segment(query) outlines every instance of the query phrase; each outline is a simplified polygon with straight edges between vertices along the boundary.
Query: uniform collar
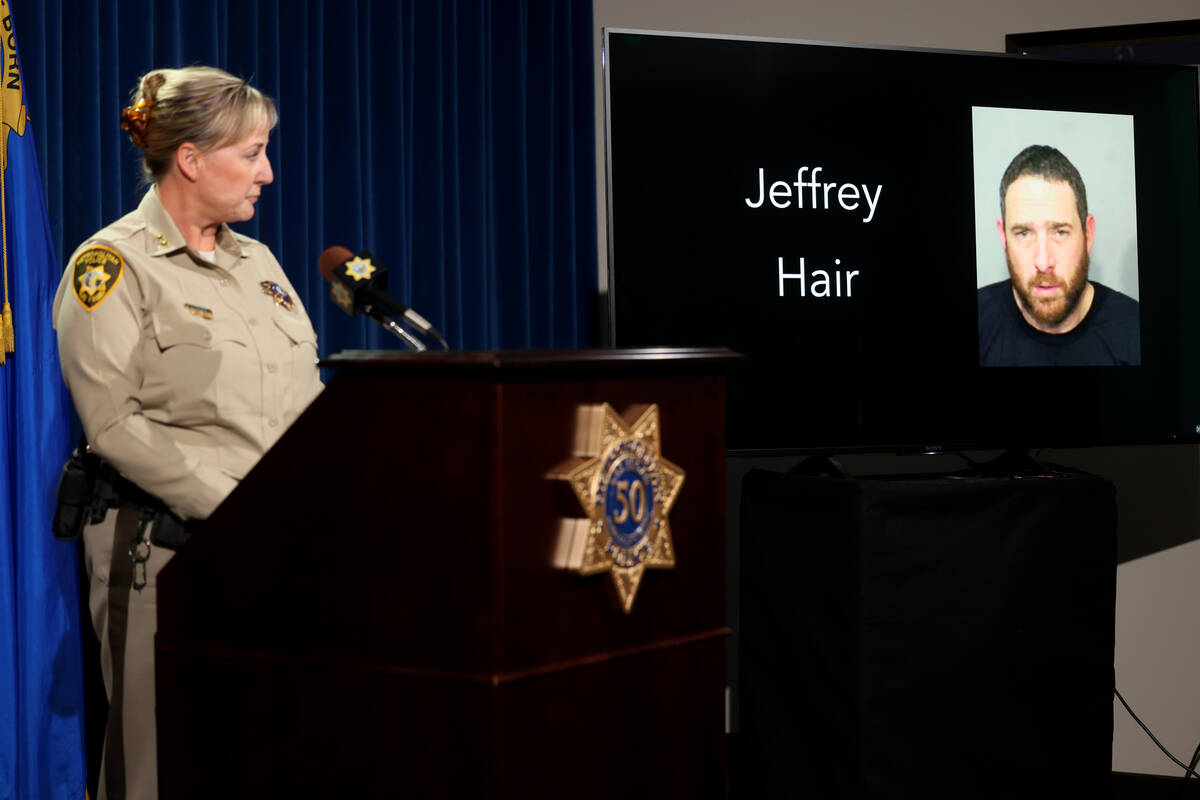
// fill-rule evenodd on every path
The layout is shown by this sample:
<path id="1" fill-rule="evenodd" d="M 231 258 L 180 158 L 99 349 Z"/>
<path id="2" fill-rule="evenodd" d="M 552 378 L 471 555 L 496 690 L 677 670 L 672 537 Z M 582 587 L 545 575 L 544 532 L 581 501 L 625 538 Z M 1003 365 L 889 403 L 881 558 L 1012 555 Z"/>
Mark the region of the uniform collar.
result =
<path id="1" fill-rule="evenodd" d="M 173 219 L 162 204 L 156 186 L 152 186 L 146 193 L 139 205 L 139 211 L 146 225 L 148 234 L 146 242 L 147 254 L 153 256 L 168 255 L 185 249 L 202 264 L 209 265 L 188 243 Z M 236 237 L 226 224 L 221 224 L 216 237 L 217 265 L 228 268 L 247 256 Z M 227 255 L 223 258 L 222 250 Z"/>

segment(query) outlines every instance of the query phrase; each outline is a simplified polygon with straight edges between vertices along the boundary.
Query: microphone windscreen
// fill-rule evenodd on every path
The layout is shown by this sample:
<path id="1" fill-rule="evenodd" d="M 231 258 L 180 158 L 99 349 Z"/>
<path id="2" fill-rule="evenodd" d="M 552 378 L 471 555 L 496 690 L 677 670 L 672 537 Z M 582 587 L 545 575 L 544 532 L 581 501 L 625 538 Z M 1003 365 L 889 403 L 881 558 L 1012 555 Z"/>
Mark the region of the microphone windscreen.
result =
<path id="1" fill-rule="evenodd" d="M 326 249 L 321 255 L 318 262 L 318 269 L 322 276 L 328 281 L 333 281 L 333 270 L 339 265 L 353 258 L 353 253 L 347 248 L 340 246 L 333 246 Z"/>

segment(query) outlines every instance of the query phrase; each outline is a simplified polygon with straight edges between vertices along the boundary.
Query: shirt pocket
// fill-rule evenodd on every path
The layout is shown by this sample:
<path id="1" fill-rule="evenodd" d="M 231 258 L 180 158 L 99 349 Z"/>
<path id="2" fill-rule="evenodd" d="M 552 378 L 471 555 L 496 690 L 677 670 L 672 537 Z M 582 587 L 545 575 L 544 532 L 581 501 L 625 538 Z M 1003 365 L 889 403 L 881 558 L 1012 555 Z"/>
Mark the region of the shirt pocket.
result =
<path id="1" fill-rule="evenodd" d="M 318 350 L 316 333 L 306 317 L 277 313 L 272 316 L 275 324 L 284 336 L 288 351 L 287 356 L 281 356 L 281 365 L 286 382 L 283 388 L 284 414 L 289 423 L 307 406 L 319 385 L 318 372 L 315 365 L 318 359 Z"/>
<path id="2" fill-rule="evenodd" d="M 306 319 L 299 317 L 285 316 L 279 312 L 272 315 L 275 325 L 282 331 L 293 348 L 308 346 L 311 350 L 314 359 L 317 345 L 315 331 Z"/>
<path id="3" fill-rule="evenodd" d="M 286 317 L 282 314 L 272 314 L 270 318 L 275 320 L 275 326 L 282 331 L 292 351 L 292 355 L 301 359 L 307 359 L 308 366 L 312 366 L 317 359 L 317 331 L 312 330 L 312 326 L 307 319 L 296 317 Z"/>
<path id="4" fill-rule="evenodd" d="M 252 350 L 239 320 L 212 320 L 193 314 L 161 309 L 151 313 L 143 350 L 142 404 L 144 412 L 154 418 L 177 425 L 198 425 L 239 413 L 238 397 L 251 389 L 246 385 Z M 259 389 L 255 380 L 252 388 Z"/>

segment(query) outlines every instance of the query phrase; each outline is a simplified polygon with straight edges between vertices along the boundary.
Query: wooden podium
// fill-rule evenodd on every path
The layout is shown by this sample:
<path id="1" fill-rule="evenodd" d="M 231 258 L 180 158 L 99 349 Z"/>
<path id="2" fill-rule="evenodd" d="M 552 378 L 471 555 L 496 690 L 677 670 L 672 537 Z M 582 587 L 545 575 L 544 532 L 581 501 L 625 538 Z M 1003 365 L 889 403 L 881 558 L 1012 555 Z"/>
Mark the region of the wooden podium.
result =
<path id="1" fill-rule="evenodd" d="M 438 354 L 346 352 L 323 363 L 339 371 L 321 395 L 159 576 L 156 650 L 161 797 L 527 797 L 723 796 L 725 789 L 724 371 L 739 358 L 728 350 L 670 349 Z M 618 606 L 610 574 L 583 576 L 553 565 L 562 520 L 584 516 L 575 495 L 546 472 L 574 453 L 577 409 L 602 402 L 617 410 L 654 402 L 661 413 L 661 455 L 687 473 L 670 518 L 676 568 L 646 571 L 629 615 Z"/>

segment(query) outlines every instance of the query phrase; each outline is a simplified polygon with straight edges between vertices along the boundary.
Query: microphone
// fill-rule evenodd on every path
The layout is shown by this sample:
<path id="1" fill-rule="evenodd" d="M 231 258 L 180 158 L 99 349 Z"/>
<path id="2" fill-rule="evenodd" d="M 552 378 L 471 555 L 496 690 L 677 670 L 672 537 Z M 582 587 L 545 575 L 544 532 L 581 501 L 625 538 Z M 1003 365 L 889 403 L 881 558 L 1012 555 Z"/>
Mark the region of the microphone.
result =
<path id="1" fill-rule="evenodd" d="M 332 284 L 331 297 L 345 312 L 353 316 L 362 312 L 391 329 L 383 319 L 389 315 L 408 323 L 423 334 L 436 340 L 445 351 L 449 349 L 447 341 L 433 325 L 415 311 L 403 304 L 386 292 L 387 269 L 374 258 L 369 251 L 363 250 L 356 255 L 345 247 L 333 246 L 326 249 L 319 258 L 318 268 L 323 277 Z M 403 338 L 410 338 L 401 333 L 396 333 Z"/>

